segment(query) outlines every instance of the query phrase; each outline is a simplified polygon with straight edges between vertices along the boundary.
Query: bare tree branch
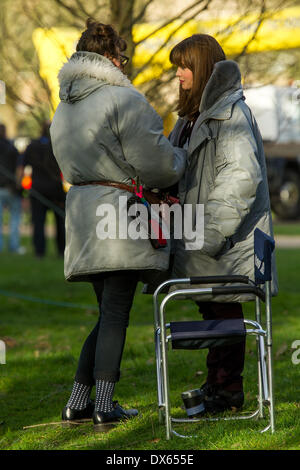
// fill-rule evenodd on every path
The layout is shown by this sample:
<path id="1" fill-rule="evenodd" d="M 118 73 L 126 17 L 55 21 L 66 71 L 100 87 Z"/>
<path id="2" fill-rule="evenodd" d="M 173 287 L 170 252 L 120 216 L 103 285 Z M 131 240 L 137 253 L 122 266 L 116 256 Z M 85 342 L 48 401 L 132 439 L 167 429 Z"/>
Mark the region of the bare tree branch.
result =
<path id="1" fill-rule="evenodd" d="M 101 8 L 101 15 L 103 15 L 103 10 L 106 10 L 106 15 L 108 18 L 108 3 L 107 1 L 102 3 L 102 1 L 100 0 L 100 2 L 98 1 L 95 2 L 95 7 L 93 11 L 91 12 L 91 16 L 93 19 L 96 15 L 97 17 Z M 103 22 L 107 21 L 105 20 L 107 19 L 102 19 Z"/>
<path id="2" fill-rule="evenodd" d="M 263 23 L 265 18 L 264 19 L 263 15 L 265 11 L 265 6 L 263 1 L 263 5 L 261 11 L 260 17 L 258 21 L 257 25 L 253 34 L 244 46 L 241 52 L 236 56 L 235 56 L 234 60 L 236 60 L 236 61 L 245 54 L 249 46 L 253 41 L 256 38 L 257 34 Z"/>
<path id="3" fill-rule="evenodd" d="M 204 2 L 206 0 L 199 0 L 201 1 L 194 2 L 194 3 L 172 18 L 166 21 L 159 27 L 147 35 L 142 39 L 134 44 L 137 46 L 148 39 L 177 19 L 181 17 L 192 9 Z M 206 3 L 210 4 L 210 0 Z"/>
<path id="4" fill-rule="evenodd" d="M 33 117 L 37 117 L 37 113 L 35 111 L 35 106 L 30 103 L 29 103 L 25 100 L 17 93 L 16 93 L 14 89 L 10 84 L 6 84 L 6 89 L 7 93 L 14 102 L 17 102 L 21 103 L 28 108 L 29 108 L 31 113 L 32 113 Z"/>
<path id="5" fill-rule="evenodd" d="M 143 7 L 139 13 L 132 21 L 132 25 L 133 25 L 140 22 L 144 17 L 146 13 L 146 11 L 148 7 L 154 0 L 148 0 Z"/>
<path id="6" fill-rule="evenodd" d="M 160 26 L 154 25 L 152 32 L 135 42 L 133 36 L 133 28 L 136 24 L 145 22 L 146 17 L 154 0 L 26 0 L 20 2 L 11 2 L 7 0 L 0 0 L 1 5 L 6 7 L 0 9 L 0 63 L 2 78 L 7 83 L 7 91 L 10 102 L 21 103 L 28 109 L 27 115 L 32 114 L 36 120 L 41 119 L 41 114 L 52 105 L 51 92 L 48 82 L 39 75 L 39 68 L 38 55 L 34 50 L 31 39 L 31 35 L 35 28 L 39 27 L 47 31 L 54 27 L 73 27 L 80 31 L 89 16 L 106 23 L 113 19 L 113 24 L 118 25 L 119 32 L 126 40 L 128 44 L 128 55 L 133 56 L 137 46 L 157 35 L 170 24 L 170 29 L 165 33 L 169 36 L 154 50 L 150 51 L 151 56 L 139 69 L 134 71 L 134 77 L 131 71 L 132 63 L 128 63 L 128 73 L 131 79 L 135 78 L 155 62 L 156 56 L 165 48 L 175 35 L 179 31 L 192 19 L 211 6 L 220 5 L 216 0 L 203 0 L 182 2 L 181 11 L 167 18 L 162 7 L 167 0 L 158 0 L 162 9 L 162 20 Z M 253 68 L 256 72 L 255 60 L 249 55 L 250 44 L 259 34 L 264 22 L 275 13 L 290 6 L 299 5 L 300 0 L 245 0 L 241 2 L 237 0 L 229 0 L 234 12 L 233 17 L 216 34 L 222 44 L 226 44 L 226 39 L 230 37 L 231 32 L 236 34 L 244 20 L 248 24 L 249 15 L 256 11 L 257 18 L 254 24 L 249 24 L 253 29 L 247 42 L 240 53 L 236 54 L 235 60 L 239 60 L 244 66 L 246 72 L 250 71 L 253 77 Z M 141 88 L 153 103 L 158 105 L 164 115 L 171 106 L 163 97 L 167 86 L 174 78 L 174 69 L 163 70 L 161 76 L 142 84 Z M 31 89 L 29 97 L 23 93 L 24 86 Z M 57 39 L 57 46 L 64 51 L 64 45 Z"/>
<path id="7" fill-rule="evenodd" d="M 75 0 L 77 6 L 80 11 L 87 17 L 91 16 L 90 15 L 90 14 L 86 9 L 80 0 Z"/>
<path id="8" fill-rule="evenodd" d="M 272 11 L 267 11 L 265 0 L 262 0 L 261 3 L 260 13 L 258 18 L 258 22 L 256 27 L 255 30 L 252 35 L 244 46 L 241 52 L 234 57 L 234 60 L 238 61 L 247 51 L 249 46 L 253 41 L 256 37 L 264 22 L 268 19 L 273 17 L 275 13 L 276 13 L 282 9 L 282 7 L 286 7 L 286 2 L 284 1 L 280 2 L 277 6 L 277 7 L 272 9 Z"/>
<path id="9" fill-rule="evenodd" d="M 218 37 L 222 36 L 223 35 L 229 35 L 233 28 L 235 28 L 248 16 L 251 11 L 251 0 L 248 2 L 248 6 L 249 5 L 245 11 L 235 22 L 231 23 L 221 30 L 220 29 L 217 33 Z M 265 0 L 261 0 L 263 1 Z"/>
<path id="10" fill-rule="evenodd" d="M 55 0 L 56 3 L 71 14 L 73 16 L 83 21 L 85 20 L 85 17 L 79 13 L 78 13 L 77 9 L 71 6 L 66 4 L 63 0 Z"/>
<path id="11" fill-rule="evenodd" d="M 7 93 L 8 97 L 14 102 L 23 104 L 30 112 L 36 121 L 39 122 L 39 113 L 35 110 L 42 105 L 41 104 L 50 102 L 51 93 L 47 84 L 40 76 L 38 72 L 32 73 L 32 68 L 36 66 L 31 64 L 27 67 L 28 71 L 24 68 L 24 63 L 27 63 L 25 55 L 27 51 L 22 48 L 22 44 L 21 40 L 18 41 L 16 36 L 12 34 L 10 28 L 7 28 L 6 19 L 2 13 L 1 18 L 1 32 L 6 41 L 0 41 L 1 57 L 7 69 L 5 80 Z M 32 84 L 32 78 L 34 75 L 38 78 L 41 88 L 45 94 L 44 98 L 41 100 L 41 94 L 36 90 Z M 31 96 L 32 100 L 26 100 L 23 95 L 23 92 L 18 92 L 19 84 L 22 91 L 25 87 L 31 90 Z M 29 74 L 29 79 L 25 79 L 25 74 Z M 5 67 L 1 69 L 5 72 Z M 6 78 L 11 77 L 11 80 Z"/>
<path id="12" fill-rule="evenodd" d="M 43 13 L 43 9 L 39 10 L 37 8 L 33 8 L 33 6 L 28 4 L 28 0 L 23 0 L 23 4 L 25 4 L 25 8 L 23 8 L 24 14 L 29 18 L 30 18 L 35 25 L 45 29 L 51 29 L 53 26 L 53 21 L 52 19 L 51 23 L 46 24 L 45 21 L 45 16 Z M 82 27 L 82 20 L 78 22 L 72 18 L 72 20 L 68 19 L 67 21 L 69 27 L 73 27 L 76 29 L 78 29 Z M 62 0 L 52 0 L 56 3 L 58 3 Z M 65 9 L 66 12 L 69 9 Z"/>
<path id="13" fill-rule="evenodd" d="M 136 73 L 134 77 L 135 78 L 147 68 L 153 61 L 159 52 L 167 45 L 170 40 L 185 24 L 191 20 L 194 16 L 199 14 L 207 9 L 210 3 L 210 0 L 207 0 L 206 3 L 201 9 L 194 12 L 188 17 L 176 28 L 171 32 L 163 43 L 151 56 L 148 60 Z"/>

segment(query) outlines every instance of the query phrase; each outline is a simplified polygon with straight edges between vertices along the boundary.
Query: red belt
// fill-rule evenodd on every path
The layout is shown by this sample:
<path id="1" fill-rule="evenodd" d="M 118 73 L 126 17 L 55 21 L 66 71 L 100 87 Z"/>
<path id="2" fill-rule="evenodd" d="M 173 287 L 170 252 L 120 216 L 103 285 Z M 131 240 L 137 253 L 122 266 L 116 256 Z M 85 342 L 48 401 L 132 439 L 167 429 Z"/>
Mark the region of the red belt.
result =
<path id="1" fill-rule="evenodd" d="M 179 203 L 178 199 L 167 194 L 161 192 L 157 193 L 149 190 L 143 189 L 142 193 L 144 198 L 151 204 L 157 204 L 166 203 L 170 205 L 174 203 Z M 123 190 L 125 190 L 131 193 L 136 193 L 136 187 L 132 185 L 132 186 L 124 183 L 109 181 L 93 181 L 89 182 L 73 183 L 77 186 L 94 185 L 98 185 L 112 187 Z"/>

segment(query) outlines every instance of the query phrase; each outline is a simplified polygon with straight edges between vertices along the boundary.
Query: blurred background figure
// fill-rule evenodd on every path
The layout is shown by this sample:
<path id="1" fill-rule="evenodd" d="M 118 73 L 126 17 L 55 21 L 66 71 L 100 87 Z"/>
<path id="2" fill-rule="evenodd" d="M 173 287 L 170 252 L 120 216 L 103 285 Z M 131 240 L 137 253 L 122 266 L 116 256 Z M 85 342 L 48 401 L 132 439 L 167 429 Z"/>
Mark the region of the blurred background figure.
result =
<path id="1" fill-rule="evenodd" d="M 0 124 L 0 253 L 3 249 L 3 211 L 5 207 L 10 213 L 9 251 L 22 254 L 22 249 L 20 246 L 19 228 L 21 216 L 21 190 L 16 183 L 17 179 L 17 172 L 19 160 L 20 157 L 17 148 L 7 139 L 6 132 L 6 128 L 4 124 Z"/>
<path id="2" fill-rule="evenodd" d="M 22 163 L 24 169 L 28 164 L 32 169 L 32 184 L 30 192 L 31 213 L 33 228 L 33 244 L 36 257 L 44 257 L 46 249 L 45 225 L 47 212 L 49 209 L 54 211 L 56 230 L 56 244 L 59 257 L 64 255 L 65 243 L 65 220 L 64 216 L 65 204 L 65 192 L 63 188 L 61 173 L 55 158 L 53 154 L 49 130 L 51 122 L 47 121 L 43 123 L 40 139 L 32 140 L 24 152 Z"/>

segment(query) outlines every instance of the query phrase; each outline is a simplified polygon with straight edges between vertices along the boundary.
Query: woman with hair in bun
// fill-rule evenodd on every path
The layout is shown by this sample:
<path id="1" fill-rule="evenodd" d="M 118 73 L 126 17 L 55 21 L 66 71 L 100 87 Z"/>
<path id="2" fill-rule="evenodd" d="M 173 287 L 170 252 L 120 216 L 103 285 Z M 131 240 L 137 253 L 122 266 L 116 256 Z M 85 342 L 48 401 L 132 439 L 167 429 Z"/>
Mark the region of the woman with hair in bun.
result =
<path id="1" fill-rule="evenodd" d="M 184 176 L 179 183 L 179 196 L 181 205 L 190 204 L 195 208 L 197 204 L 204 204 L 204 242 L 202 246 L 190 248 L 184 239 L 177 240 L 172 278 L 182 278 L 197 276 L 244 275 L 254 280 L 254 232 L 257 227 L 272 236 L 272 223 L 265 160 L 261 136 L 254 118 L 244 99 L 239 66 L 233 61 L 227 60 L 220 44 L 211 36 L 204 34 L 196 34 L 183 40 L 171 50 L 170 61 L 177 69 L 176 75 L 179 80 L 178 120 L 169 138 L 172 144 L 186 149 L 188 163 Z M 244 367 L 245 349 L 245 340 L 230 345 L 210 348 L 207 357 L 208 372 L 206 382 L 201 388 L 203 399 L 200 414 L 220 412 L 232 408 L 240 408 L 244 401 L 242 372 Z M 254 300 L 254 296 L 244 294 L 225 296 L 199 296 L 198 307 L 205 320 L 243 318 L 242 302 Z M 278 290 L 274 263 L 273 292 Z M 195 287 L 213 287 L 201 284 Z"/>
<path id="2" fill-rule="evenodd" d="M 71 185 L 66 202 L 66 225 L 65 276 L 68 281 L 87 281 L 92 283 L 98 301 L 100 313 L 99 321 L 87 338 L 82 348 L 70 398 L 62 413 L 63 420 L 70 421 L 93 418 L 96 431 L 104 431 L 119 421 L 137 415 L 137 410 L 124 410 L 113 398 L 114 387 L 120 376 L 120 366 L 131 308 L 137 284 L 145 273 L 167 271 L 169 263 L 169 247 L 155 250 L 148 239 L 132 239 L 120 234 L 117 227 L 116 236 L 111 238 L 98 237 L 97 226 L 102 205 L 110 205 L 119 215 L 117 221 L 128 217 L 126 203 L 124 208 L 119 203 L 121 197 L 126 200 L 132 197 L 132 181 L 139 181 L 148 188 L 167 188 L 176 183 L 183 174 L 185 167 L 185 150 L 174 148 L 163 134 L 162 120 L 144 97 L 133 86 L 124 73 L 124 67 L 129 59 L 123 54 L 127 44 L 111 26 L 89 19 L 77 45 L 76 51 L 59 72 L 60 92 L 61 101 L 56 111 L 51 127 L 51 135 L 54 153 L 64 177 Z M 90 399 L 91 389 L 96 385 L 96 399 L 94 404 Z"/>

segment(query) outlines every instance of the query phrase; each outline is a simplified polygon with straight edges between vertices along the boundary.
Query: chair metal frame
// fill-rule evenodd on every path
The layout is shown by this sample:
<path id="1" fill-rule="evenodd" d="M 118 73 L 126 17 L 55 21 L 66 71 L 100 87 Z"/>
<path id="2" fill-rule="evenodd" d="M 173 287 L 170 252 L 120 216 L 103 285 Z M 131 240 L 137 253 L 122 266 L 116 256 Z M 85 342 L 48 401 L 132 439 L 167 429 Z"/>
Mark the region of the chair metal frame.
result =
<path id="1" fill-rule="evenodd" d="M 154 331 L 156 362 L 159 423 L 165 422 L 166 432 L 166 439 L 169 440 L 173 434 L 179 437 L 195 437 L 180 434 L 173 429 L 172 423 L 194 423 L 204 421 L 237 420 L 264 418 L 265 406 L 269 411 L 269 424 L 261 432 L 270 431 L 274 433 L 275 427 L 272 346 L 272 319 L 271 296 L 271 281 L 265 281 L 265 292 L 246 276 L 211 276 L 207 277 L 196 277 L 176 279 L 171 279 L 162 283 L 153 294 L 154 310 Z M 169 391 L 168 358 L 168 346 L 171 340 L 171 335 L 167 335 L 167 329 L 171 325 L 165 323 L 165 310 L 169 301 L 187 295 L 190 300 L 192 296 L 207 295 L 215 296 L 220 295 L 230 295 L 234 293 L 251 293 L 255 295 L 255 320 L 244 319 L 245 325 L 251 326 L 251 329 L 246 329 L 246 335 L 256 335 L 258 372 L 258 409 L 250 414 L 224 417 L 196 418 L 172 418 Z M 232 285 L 199 288 L 177 289 L 167 294 L 159 304 L 159 296 L 165 289 L 175 285 L 186 284 L 190 285 L 197 284 L 219 284 L 225 284 L 232 283 L 236 285 Z M 262 328 L 261 301 L 265 304 L 265 329 Z"/>

